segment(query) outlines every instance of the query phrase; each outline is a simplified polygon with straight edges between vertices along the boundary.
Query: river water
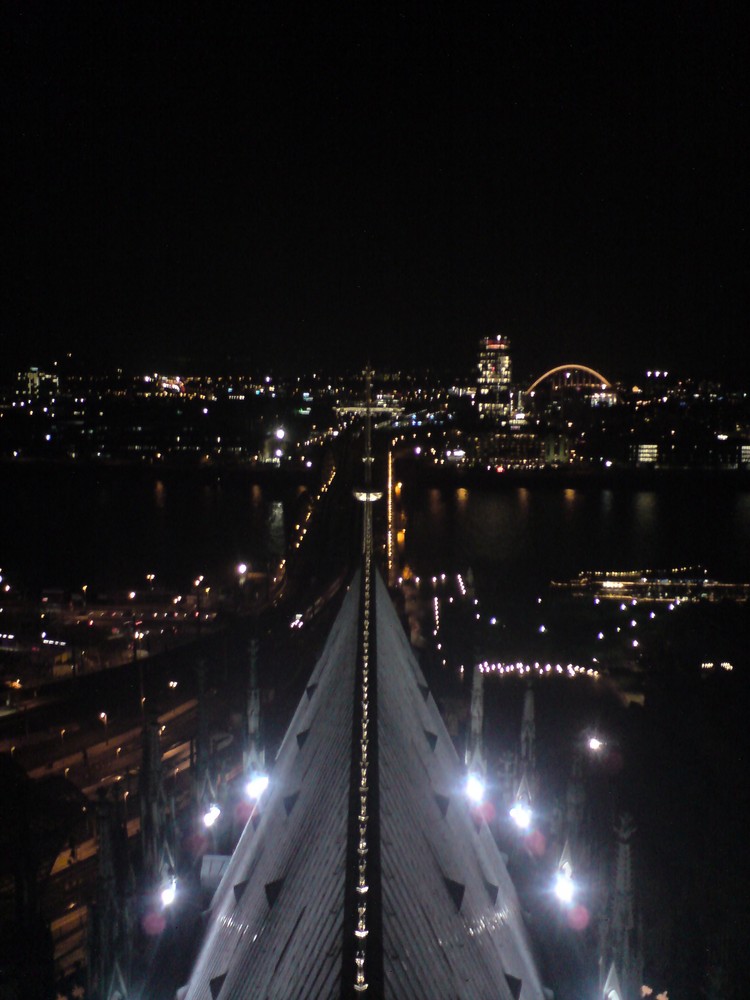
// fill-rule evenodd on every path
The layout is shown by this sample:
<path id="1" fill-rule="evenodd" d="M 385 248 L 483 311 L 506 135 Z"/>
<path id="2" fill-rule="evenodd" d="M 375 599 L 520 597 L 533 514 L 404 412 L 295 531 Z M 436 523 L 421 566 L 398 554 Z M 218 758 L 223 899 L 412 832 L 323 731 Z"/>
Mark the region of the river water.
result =
<path id="1" fill-rule="evenodd" d="M 750 492 L 733 488 L 720 480 L 702 480 L 688 486 L 668 480 L 656 488 L 614 487 L 557 488 L 549 484 L 494 490 L 462 489 L 404 489 L 404 505 L 407 515 L 405 554 L 417 572 L 428 574 L 472 568 L 480 595 L 498 599 L 535 594 L 552 579 L 565 580 L 584 570 L 669 569 L 692 565 L 705 567 L 712 578 L 738 580 L 750 577 Z"/>
<path id="2" fill-rule="evenodd" d="M 161 472 L 146 469 L 25 466 L 5 465 L 0 480 L 0 566 L 5 575 L 32 591 L 47 587 L 105 589 L 138 587 L 151 572 L 165 585 L 181 587 L 199 573 L 218 582 L 228 579 L 239 560 L 260 569 L 283 553 L 300 508 L 301 484 L 254 483 L 251 476 Z M 406 483 L 400 500 L 407 520 L 404 556 L 418 574 L 473 570 L 479 595 L 495 600 L 531 596 L 552 579 L 566 579 L 585 569 L 673 568 L 689 565 L 703 565 L 713 578 L 738 580 L 750 577 L 750 492 L 720 479 L 666 480 L 653 488 L 584 486 L 573 489 L 548 483 L 498 489 L 432 488 Z"/>

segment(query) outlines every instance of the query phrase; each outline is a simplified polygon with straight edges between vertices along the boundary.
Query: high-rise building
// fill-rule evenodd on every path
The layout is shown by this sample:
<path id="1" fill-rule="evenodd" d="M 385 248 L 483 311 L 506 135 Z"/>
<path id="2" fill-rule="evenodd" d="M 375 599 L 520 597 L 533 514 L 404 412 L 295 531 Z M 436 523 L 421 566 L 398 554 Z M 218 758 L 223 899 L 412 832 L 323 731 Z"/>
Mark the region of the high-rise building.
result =
<path id="1" fill-rule="evenodd" d="M 478 369 L 478 403 L 481 416 L 495 419 L 502 419 L 508 417 L 510 413 L 511 360 L 510 355 L 510 342 L 508 338 L 498 335 L 493 337 L 483 338 L 480 342 Z"/>

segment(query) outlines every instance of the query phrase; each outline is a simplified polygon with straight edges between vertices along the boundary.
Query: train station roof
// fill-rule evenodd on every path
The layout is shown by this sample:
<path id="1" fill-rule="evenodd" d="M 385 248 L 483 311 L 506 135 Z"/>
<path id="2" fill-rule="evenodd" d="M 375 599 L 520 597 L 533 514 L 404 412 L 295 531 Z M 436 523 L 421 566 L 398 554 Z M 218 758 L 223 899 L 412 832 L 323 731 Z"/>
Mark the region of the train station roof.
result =
<path id="1" fill-rule="evenodd" d="M 464 793 L 465 773 L 380 576 L 367 553 L 355 576 L 282 744 L 267 791 L 244 831 L 212 900 L 205 937 L 188 984 L 177 995 L 186 1000 L 248 1000 L 252 998 L 328 997 L 441 998 L 473 1000 L 540 1000 L 544 995 L 512 884 L 488 826 L 473 810 Z"/>

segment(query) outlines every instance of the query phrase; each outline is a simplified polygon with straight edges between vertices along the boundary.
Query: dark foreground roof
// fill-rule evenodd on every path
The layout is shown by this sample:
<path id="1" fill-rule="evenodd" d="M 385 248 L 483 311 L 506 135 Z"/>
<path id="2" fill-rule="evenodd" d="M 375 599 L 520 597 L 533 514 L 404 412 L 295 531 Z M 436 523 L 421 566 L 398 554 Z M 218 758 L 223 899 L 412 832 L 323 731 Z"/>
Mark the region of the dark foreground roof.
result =
<path id="1" fill-rule="evenodd" d="M 378 573 L 367 568 L 356 575 L 282 745 L 260 812 L 248 823 L 213 899 L 205 940 L 185 993 L 186 1000 L 245 1000 L 249 998 L 368 997 L 488 1000 L 543 997 L 513 888 L 488 827 L 474 819 L 464 796 L 462 767 Z"/>

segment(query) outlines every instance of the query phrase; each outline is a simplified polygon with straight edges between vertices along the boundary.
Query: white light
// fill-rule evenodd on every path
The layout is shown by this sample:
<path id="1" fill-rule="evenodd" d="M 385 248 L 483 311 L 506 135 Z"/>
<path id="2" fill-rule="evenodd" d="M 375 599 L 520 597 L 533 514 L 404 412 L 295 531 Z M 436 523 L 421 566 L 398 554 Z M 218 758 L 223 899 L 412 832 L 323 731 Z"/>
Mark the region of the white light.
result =
<path id="1" fill-rule="evenodd" d="M 238 574 L 244 576 L 247 572 L 248 568 L 247 564 L 243 563 L 238 564 L 237 569 Z"/>
<path id="2" fill-rule="evenodd" d="M 469 774 L 466 783 L 466 794 L 471 801 L 477 804 L 481 803 L 484 797 L 485 792 L 485 788 L 484 784 L 479 777 L 474 774 Z"/>
<path id="3" fill-rule="evenodd" d="M 161 900 L 164 907 L 170 906 L 174 901 L 176 894 L 176 880 L 172 879 L 161 891 Z"/>
<path id="4" fill-rule="evenodd" d="M 560 901 L 566 904 L 572 903 L 575 893 L 575 886 L 570 876 L 564 870 L 559 870 L 556 876 L 554 887 L 555 894 Z"/>
<path id="5" fill-rule="evenodd" d="M 285 430 L 282 428 L 277 428 L 275 432 L 275 437 L 279 440 L 283 440 L 285 436 Z"/>
<path id="6" fill-rule="evenodd" d="M 588 746 L 591 750 L 596 751 L 600 750 L 604 745 L 602 741 L 596 737 L 591 737 L 588 742 Z"/>
<path id="7" fill-rule="evenodd" d="M 246 787 L 246 792 L 249 798 L 256 800 L 260 798 L 260 797 L 267 787 L 269 783 L 269 778 L 265 775 L 255 775 L 248 783 Z"/>
<path id="8" fill-rule="evenodd" d="M 209 828 L 213 826 L 221 813 L 220 808 L 215 804 L 211 804 L 208 810 L 203 817 L 203 822 L 206 827 Z"/>
<path id="9" fill-rule="evenodd" d="M 520 829 L 525 830 L 530 827 L 532 816 L 531 808 L 523 802 L 518 802 L 510 809 L 510 815 L 516 824 Z"/>

